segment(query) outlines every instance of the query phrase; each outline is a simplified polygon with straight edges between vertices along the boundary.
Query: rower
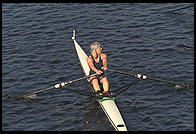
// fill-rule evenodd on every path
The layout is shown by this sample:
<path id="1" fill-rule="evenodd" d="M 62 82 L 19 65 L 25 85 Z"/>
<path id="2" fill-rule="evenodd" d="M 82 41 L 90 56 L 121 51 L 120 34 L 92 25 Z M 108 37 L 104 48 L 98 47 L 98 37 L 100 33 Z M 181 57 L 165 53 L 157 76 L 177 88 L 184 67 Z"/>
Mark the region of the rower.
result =
<path id="1" fill-rule="evenodd" d="M 105 70 L 107 70 L 107 55 L 103 53 L 102 52 L 102 48 L 99 42 L 95 42 L 90 45 L 91 51 L 90 49 L 91 55 L 87 58 L 87 62 L 91 70 L 90 69 L 90 74 L 93 74 L 94 72 L 98 75 L 94 76 L 91 76 L 89 79 L 95 91 L 95 94 L 98 96 L 102 96 L 102 95 L 107 97 L 111 97 L 111 95 L 109 89 L 109 85 L 108 80 L 105 74 L 104 73 Z M 99 83 L 101 83 L 103 86 L 103 92 L 101 91 Z"/>

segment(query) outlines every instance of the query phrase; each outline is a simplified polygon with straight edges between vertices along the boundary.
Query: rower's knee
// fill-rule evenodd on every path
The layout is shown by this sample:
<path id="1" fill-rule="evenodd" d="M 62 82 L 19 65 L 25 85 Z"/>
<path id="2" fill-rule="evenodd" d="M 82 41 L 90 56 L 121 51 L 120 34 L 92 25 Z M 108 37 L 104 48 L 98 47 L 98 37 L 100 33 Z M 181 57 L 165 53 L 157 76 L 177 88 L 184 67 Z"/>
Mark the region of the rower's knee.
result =
<path id="1" fill-rule="evenodd" d="M 108 82 L 107 77 L 105 76 L 103 76 L 100 81 L 101 83 L 106 82 Z"/>
<path id="2" fill-rule="evenodd" d="M 98 82 L 97 78 L 93 77 L 95 78 L 93 78 L 90 80 L 92 85 L 99 83 Z"/>

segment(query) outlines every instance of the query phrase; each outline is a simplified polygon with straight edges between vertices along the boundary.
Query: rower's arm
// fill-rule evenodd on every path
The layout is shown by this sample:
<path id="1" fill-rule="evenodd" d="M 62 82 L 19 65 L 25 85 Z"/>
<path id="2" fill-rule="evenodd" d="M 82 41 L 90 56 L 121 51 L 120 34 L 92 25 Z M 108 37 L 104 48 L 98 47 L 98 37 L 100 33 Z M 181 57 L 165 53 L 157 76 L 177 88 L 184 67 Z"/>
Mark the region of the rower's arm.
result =
<path id="1" fill-rule="evenodd" d="M 95 71 L 94 72 L 98 71 L 95 67 L 91 58 L 89 56 L 87 59 L 87 62 L 91 70 Z"/>
<path id="2" fill-rule="evenodd" d="M 107 67 L 107 55 L 106 54 L 102 54 L 101 57 L 101 58 L 103 62 L 103 66 Z"/>

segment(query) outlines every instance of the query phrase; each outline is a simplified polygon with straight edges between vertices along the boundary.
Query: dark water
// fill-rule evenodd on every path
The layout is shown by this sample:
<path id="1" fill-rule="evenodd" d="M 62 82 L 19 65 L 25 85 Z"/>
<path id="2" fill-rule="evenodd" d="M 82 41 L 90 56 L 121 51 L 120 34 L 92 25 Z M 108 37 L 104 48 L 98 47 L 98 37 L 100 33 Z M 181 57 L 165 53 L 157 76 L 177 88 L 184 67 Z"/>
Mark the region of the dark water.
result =
<path id="1" fill-rule="evenodd" d="M 100 41 L 103 47 L 103 52 L 107 53 L 108 57 L 108 68 L 137 73 L 143 73 L 148 76 L 170 80 L 178 82 L 188 82 L 193 83 L 194 79 L 194 7 L 187 8 L 171 13 L 167 12 L 185 7 L 193 4 L 184 4 L 180 3 L 170 4 L 119 3 L 97 4 L 61 4 L 63 3 L 56 4 L 52 3 L 48 4 L 7 4 L 3 3 L 2 8 L 2 91 L 3 98 L 20 96 L 34 91 L 52 86 L 61 81 L 67 81 L 78 78 L 83 76 L 80 66 L 76 57 L 72 39 L 72 30 L 76 29 L 76 36 L 78 43 L 82 46 L 85 51 L 89 53 L 89 45 L 95 41 Z M 92 131 L 96 130 L 101 131 L 112 131 L 114 130 L 95 99 L 90 97 L 67 91 L 60 89 L 54 89 L 40 94 L 38 100 L 33 101 L 2 100 L 2 128 L 4 131 L 23 130 L 48 130 L 52 131 L 56 130 L 61 131 L 67 130 Z M 133 131 L 168 131 L 183 130 L 194 131 L 194 89 L 182 90 L 175 90 L 174 85 L 147 80 L 145 80 L 131 87 L 117 97 L 116 102 L 126 123 L 128 130 Z M 114 90 L 136 79 L 118 74 L 108 72 L 108 75 L 111 89 Z M 80 90 L 88 90 L 86 81 L 80 81 L 80 82 L 67 86 Z"/>

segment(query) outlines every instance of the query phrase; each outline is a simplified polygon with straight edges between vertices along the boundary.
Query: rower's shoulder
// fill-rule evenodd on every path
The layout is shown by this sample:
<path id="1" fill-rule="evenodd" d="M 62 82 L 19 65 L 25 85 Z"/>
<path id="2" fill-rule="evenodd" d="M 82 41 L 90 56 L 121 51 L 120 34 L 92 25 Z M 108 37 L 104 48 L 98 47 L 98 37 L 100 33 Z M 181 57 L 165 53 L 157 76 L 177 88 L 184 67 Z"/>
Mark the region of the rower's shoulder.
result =
<path id="1" fill-rule="evenodd" d="M 88 56 L 86 60 L 88 61 L 92 61 L 92 57 L 90 56 Z"/>
<path id="2" fill-rule="evenodd" d="M 102 53 L 100 54 L 101 58 L 106 58 L 108 56 L 104 53 Z"/>

